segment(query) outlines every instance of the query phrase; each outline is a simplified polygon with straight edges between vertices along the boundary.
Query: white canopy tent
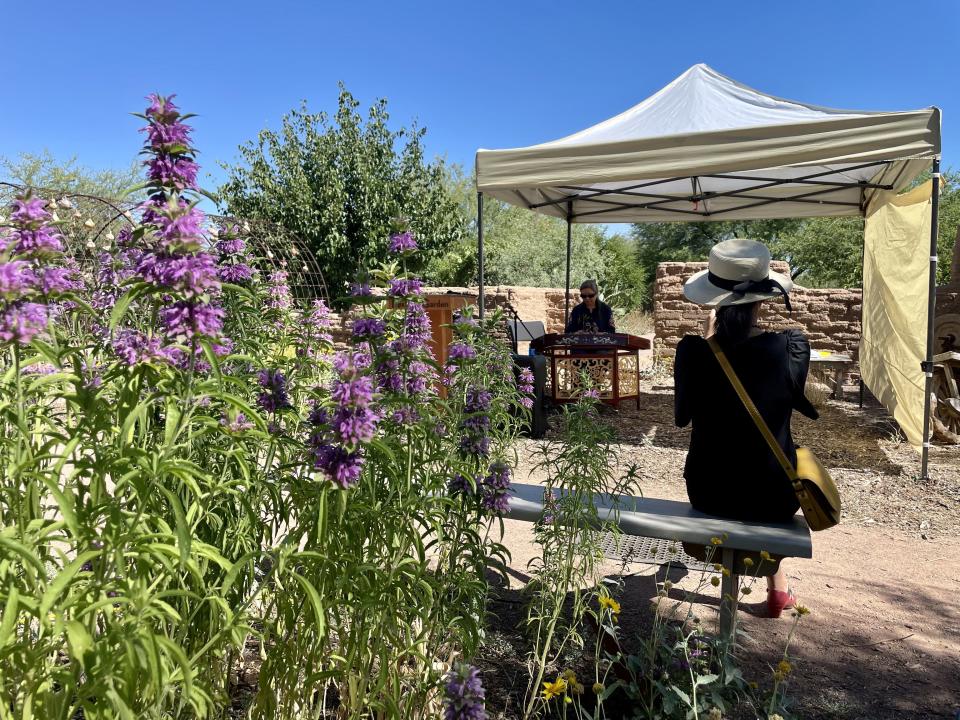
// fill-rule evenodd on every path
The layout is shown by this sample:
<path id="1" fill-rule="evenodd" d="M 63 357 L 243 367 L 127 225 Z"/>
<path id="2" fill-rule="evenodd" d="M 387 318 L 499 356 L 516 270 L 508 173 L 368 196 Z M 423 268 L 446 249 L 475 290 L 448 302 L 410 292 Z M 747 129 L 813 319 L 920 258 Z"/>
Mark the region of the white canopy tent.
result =
<path id="1" fill-rule="evenodd" d="M 934 172 L 933 219 L 931 224 L 927 361 L 927 398 L 932 353 L 936 266 L 936 217 L 940 148 L 940 110 L 934 107 L 909 112 L 874 112 L 831 109 L 770 96 L 739 83 L 699 63 L 643 102 L 610 119 L 567 137 L 526 148 L 477 151 L 476 162 L 479 207 L 478 238 L 481 313 L 483 306 L 483 197 L 487 196 L 568 220 L 567 292 L 570 284 L 570 227 L 572 223 L 661 222 L 835 216 L 865 216 L 929 167 Z M 923 476 L 927 475 L 928 410 L 924 419 Z"/>

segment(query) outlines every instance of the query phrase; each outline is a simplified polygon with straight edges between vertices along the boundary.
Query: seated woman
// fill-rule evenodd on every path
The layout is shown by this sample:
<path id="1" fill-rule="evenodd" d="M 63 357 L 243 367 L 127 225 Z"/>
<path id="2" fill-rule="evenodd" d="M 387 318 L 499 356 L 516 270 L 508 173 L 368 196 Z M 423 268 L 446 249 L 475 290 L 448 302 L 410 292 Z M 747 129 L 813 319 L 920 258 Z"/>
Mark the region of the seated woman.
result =
<path id="1" fill-rule="evenodd" d="M 746 520 L 787 522 L 800 507 L 789 480 L 734 389 L 704 336 L 686 336 L 678 343 L 675 360 L 675 421 L 680 428 L 692 422 L 692 434 L 684 471 L 689 499 L 694 508 L 708 514 Z M 735 239 L 716 244 L 709 254 L 709 269 L 693 276 L 684 286 L 684 295 L 691 301 L 714 309 L 704 335 L 714 335 L 745 389 L 790 461 L 796 465 L 796 451 L 789 426 L 794 408 L 814 420 L 819 415 L 803 393 L 810 360 L 810 344 L 800 331 L 764 332 L 756 325 L 762 301 L 783 295 L 789 312 L 789 296 L 792 280 L 769 270 L 770 253 L 764 244 L 750 240 Z M 768 579 L 767 616 L 776 617 L 796 603 L 782 568 Z"/>
<path id="2" fill-rule="evenodd" d="M 598 287 L 595 280 L 589 279 L 583 281 L 580 287 L 580 295 L 582 302 L 576 306 L 571 313 L 565 329 L 565 333 L 616 333 L 612 310 L 609 306 L 598 299 Z"/>

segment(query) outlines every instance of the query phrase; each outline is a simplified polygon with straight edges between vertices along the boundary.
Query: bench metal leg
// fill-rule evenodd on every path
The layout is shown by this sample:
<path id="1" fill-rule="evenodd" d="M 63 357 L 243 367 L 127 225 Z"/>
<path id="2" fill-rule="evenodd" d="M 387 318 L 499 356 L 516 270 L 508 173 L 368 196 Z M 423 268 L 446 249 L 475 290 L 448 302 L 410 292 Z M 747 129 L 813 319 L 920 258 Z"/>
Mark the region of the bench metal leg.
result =
<path id="1" fill-rule="evenodd" d="M 723 548 L 722 553 L 722 566 L 726 572 L 722 575 L 721 584 L 720 625 L 720 634 L 724 638 L 732 641 L 737 611 L 739 588 L 739 578 L 735 566 L 735 553 L 733 549 Z"/>

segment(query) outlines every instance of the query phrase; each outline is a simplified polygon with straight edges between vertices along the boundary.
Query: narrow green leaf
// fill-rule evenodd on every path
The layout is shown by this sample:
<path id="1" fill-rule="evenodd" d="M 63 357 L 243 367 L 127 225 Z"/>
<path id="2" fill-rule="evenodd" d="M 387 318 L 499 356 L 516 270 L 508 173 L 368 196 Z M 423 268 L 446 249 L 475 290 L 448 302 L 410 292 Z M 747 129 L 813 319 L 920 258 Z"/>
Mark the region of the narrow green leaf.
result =
<path id="1" fill-rule="evenodd" d="M 182 415 L 179 405 L 179 398 L 174 397 L 170 397 L 166 403 L 165 414 L 164 443 L 168 446 L 172 444 L 180 428 L 180 423 Z"/>
<path id="2" fill-rule="evenodd" d="M 136 288 L 132 288 L 123 294 L 116 302 L 110 316 L 109 327 L 111 331 L 115 329 L 126 313 L 130 305 L 136 298 L 138 293 Z"/>
<path id="3" fill-rule="evenodd" d="M 305 591 L 310 602 L 317 624 L 317 634 L 321 636 L 325 633 L 326 621 L 321 596 L 312 583 L 298 573 L 292 572 L 293 576 Z"/>
<path id="4" fill-rule="evenodd" d="M 72 657 L 79 662 L 81 668 L 85 668 L 85 663 L 84 658 L 87 652 L 93 648 L 93 639 L 83 624 L 76 620 L 71 620 L 66 623 L 66 633 L 68 643 Z"/>
<path id="5" fill-rule="evenodd" d="M 78 555 L 75 560 L 65 567 L 56 577 L 44 593 L 41 599 L 39 610 L 39 619 L 45 623 L 47 615 L 59 596 L 63 593 L 84 564 L 100 555 L 103 550 L 97 549 L 83 552 Z"/>
<path id="6" fill-rule="evenodd" d="M 177 543 L 179 552 L 180 562 L 185 564 L 191 555 L 192 534 L 188 525 L 182 503 L 178 495 L 160 484 L 158 489 L 166 496 L 172 507 L 175 515 Z"/>
<path id="7" fill-rule="evenodd" d="M 0 546 L 1 546 L 21 557 L 26 563 L 32 565 L 36 570 L 42 574 L 44 573 L 44 567 L 41 561 L 30 552 L 25 546 L 13 539 L 0 534 Z"/>
<path id="8" fill-rule="evenodd" d="M 16 623 L 18 610 L 18 601 L 19 595 L 16 586 L 11 585 L 8 597 L 4 607 L 2 619 L 0 617 L 0 648 L 5 647 L 8 643 Z"/>
<path id="9" fill-rule="evenodd" d="M 178 666 L 183 679 L 185 694 L 188 696 L 192 694 L 193 686 L 193 670 L 186 655 L 180 646 L 165 636 L 159 634 L 155 636 L 156 643 L 164 650 L 166 655 L 172 659 Z M 170 679 L 175 679 L 172 675 Z"/>

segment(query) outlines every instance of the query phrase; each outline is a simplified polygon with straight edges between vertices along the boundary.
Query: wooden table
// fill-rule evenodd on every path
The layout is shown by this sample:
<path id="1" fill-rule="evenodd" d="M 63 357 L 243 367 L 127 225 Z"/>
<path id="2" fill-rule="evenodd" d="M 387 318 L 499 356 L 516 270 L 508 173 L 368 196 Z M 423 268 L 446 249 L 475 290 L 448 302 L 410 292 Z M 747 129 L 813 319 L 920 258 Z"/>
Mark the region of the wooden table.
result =
<path id="1" fill-rule="evenodd" d="M 843 386 L 853 362 L 852 357 L 842 354 L 834 353 L 830 351 L 819 351 L 811 349 L 811 370 L 822 370 L 833 373 L 833 389 L 831 397 L 843 401 Z"/>
<path id="2" fill-rule="evenodd" d="M 619 407 L 622 400 L 635 400 L 638 410 L 640 406 L 640 373 L 639 350 L 650 348 L 649 339 L 622 333 L 575 333 L 571 334 L 553 333 L 532 340 L 530 344 L 535 351 L 547 357 L 550 368 L 550 397 L 554 403 L 577 402 L 588 388 L 598 391 L 600 402 Z"/>

